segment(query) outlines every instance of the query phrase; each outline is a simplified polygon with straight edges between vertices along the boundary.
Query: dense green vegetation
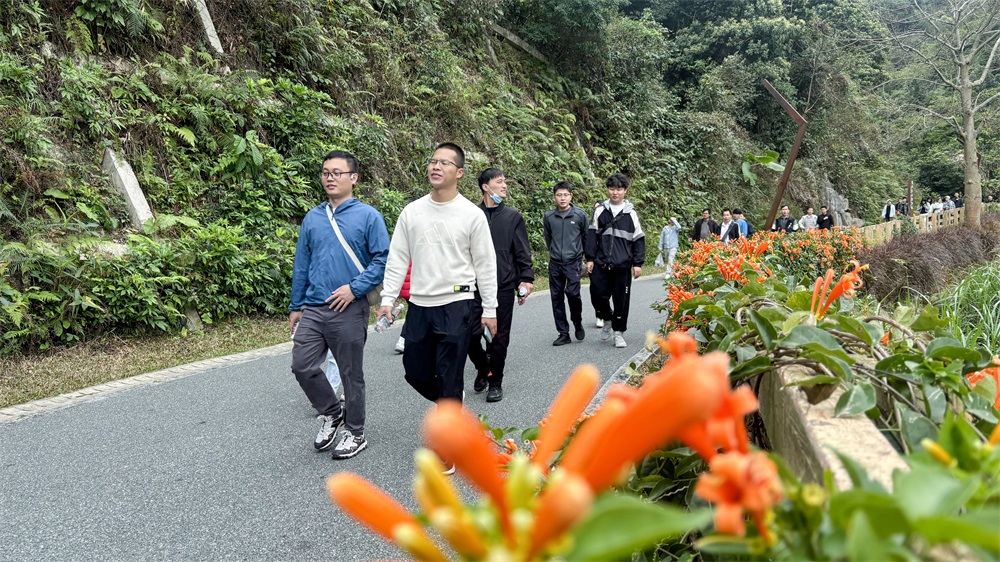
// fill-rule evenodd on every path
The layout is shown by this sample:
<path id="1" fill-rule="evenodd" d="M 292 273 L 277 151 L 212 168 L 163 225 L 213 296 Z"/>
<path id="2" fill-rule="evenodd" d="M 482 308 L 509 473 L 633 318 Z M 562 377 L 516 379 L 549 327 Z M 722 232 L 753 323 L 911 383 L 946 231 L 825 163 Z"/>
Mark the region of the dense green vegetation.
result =
<path id="1" fill-rule="evenodd" d="M 787 197 L 797 210 L 817 201 L 826 183 L 850 198 L 854 213 L 874 217 L 887 196 L 899 197 L 906 179 L 917 178 L 941 192 L 954 192 L 957 142 L 947 134 L 915 128 L 916 119 L 888 118 L 879 86 L 895 75 L 889 52 L 879 47 L 885 28 L 867 4 L 849 1 L 749 2 L 586 0 L 208 0 L 226 54 L 220 56 L 207 45 L 192 0 L 0 0 L 0 353 L 40 349 L 102 333 L 181 332 L 186 311 L 208 322 L 233 314 L 280 313 L 286 305 L 297 220 L 322 198 L 316 175 L 319 155 L 336 146 L 357 153 L 363 165 L 358 197 L 380 209 L 391 228 L 403 205 L 426 191 L 422 162 L 436 141 L 455 140 L 471 151 L 468 177 L 489 165 L 502 167 L 513 182 L 510 204 L 525 214 L 540 273 L 547 267 L 540 224 L 554 182 L 567 179 L 579 187 L 575 201 L 586 209 L 603 196 L 603 177 L 622 170 L 635 180 L 628 197 L 640 207 L 648 231 L 655 232 L 669 214 L 691 218 L 701 207 L 740 206 L 761 223 L 778 173 L 755 165 L 756 182 L 745 179 L 740 165 L 769 149 L 786 155 L 795 129 L 759 82 L 766 77 L 811 121 Z M 118 150 L 133 166 L 156 217 L 140 233 L 130 228 L 124 205 L 99 168 L 105 146 Z M 511 30 L 542 52 L 547 62 L 539 61 L 492 31 L 495 24 Z M 982 167 L 988 185 L 997 161 L 995 136 L 984 130 Z M 110 257 L 101 244 L 110 240 L 129 246 L 126 258 Z M 461 188 L 475 198 L 476 187 L 468 180 Z"/>

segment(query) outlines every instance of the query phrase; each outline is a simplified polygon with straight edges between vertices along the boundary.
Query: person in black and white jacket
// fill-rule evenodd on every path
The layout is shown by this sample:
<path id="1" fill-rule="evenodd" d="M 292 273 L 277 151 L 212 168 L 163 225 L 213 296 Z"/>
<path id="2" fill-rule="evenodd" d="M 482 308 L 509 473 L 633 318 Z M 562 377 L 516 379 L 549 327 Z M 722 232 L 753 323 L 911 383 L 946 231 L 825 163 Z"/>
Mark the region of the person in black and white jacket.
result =
<path id="1" fill-rule="evenodd" d="M 614 333 L 614 345 L 619 349 L 627 346 L 622 334 L 627 330 L 631 281 L 640 276 L 645 258 L 645 240 L 638 216 L 632 204 L 625 199 L 630 183 L 625 174 L 617 173 L 606 179 L 609 199 L 601 203 L 596 210 L 588 230 L 585 249 L 588 271 L 591 277 L 591 298 L 598 320 L 603 322 L 601 340 L 608 341 Z"/>

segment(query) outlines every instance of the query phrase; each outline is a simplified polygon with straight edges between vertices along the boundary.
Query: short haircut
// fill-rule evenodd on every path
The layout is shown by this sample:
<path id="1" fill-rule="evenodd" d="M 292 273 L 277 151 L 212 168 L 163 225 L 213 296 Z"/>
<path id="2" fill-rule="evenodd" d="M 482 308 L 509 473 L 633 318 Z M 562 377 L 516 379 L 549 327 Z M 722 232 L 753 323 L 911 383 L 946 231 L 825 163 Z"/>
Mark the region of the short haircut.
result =
<path id="1" fill-rule="evenodd" d="M 787 203 L 786 205 L 782 205 L 780 208 L 780 209 L 784 209 L 788 208 L 788 207 Z"/>
<path id="2" fill-rule="evenodd" d="M 572 193 L 573 189 L 572 190 L 572 186 L 569 182 L 561 181 L 554 185 L 553 190 L 553 194 L 557 193 L 558 191 L 563 189 Z"/>
<path id="3" fill-rule="evenodd" d="M 821 206 L 820 208 L 821 210 L 825 210 L 828 208 L 825 206 Z"/>
<path id="4" fill-rule="evenodd" d="M 711 214 L 711 210 L 709 208 L 705 208 L 700 212 L 704 213 L 707 212 Z"/>
<path id="5" fill-rule="evenodd" d="M 477 181 L 478 181 L 477 185 L 480 187 L 481 191 L 485 191 L 482 188 L 483 185 L 488 183 L 494 179 L 505 175 L 500 169 L 496 168 L 488 168 L 479 174 Z"/>
<path id="6" fill-rule="evenodd" d="M 351 173 L 358 173 L 359 169 L 359 164 L 357 159 L 353 154 L 340 150 L 332 150 L 326 154 L 322 162 L 321 166 L 331 159 L 344 159 L 347 163 Z"/>
<path id="7" fill-rule="evenodd" d="M 743 214 L 743 211 L 740 209 L 742 208 L 734 208 L 732 211 L 733 214 Z"/>
<path id="8" fill-rule="evenodd" d="M 606 187 L 619 187 L 623 188 L 627 190 L 630 186 L 630 182 L 627 176 L 621 173 L 615 173 L 608 178 L 606 182 Z"/>
<path id="9" fill-rule="evenodd" d="M 456 144 L 451 142 L 444 142 L 436 146 L 434 150 L 435 152 L 440 149 L 447 149 L 453 151 L 456 155 L 456 164 L 458 168 L 464 168 L 465 162 L 465 154 L 462 148 Z"/>
<path id="10" fill-rule="evenodd" d="M 722 213 L 724 213 L 728 212 L 732 214 L 732 211 L 730 209 L 726 208 L 725 207 L 722 211 Z"/>

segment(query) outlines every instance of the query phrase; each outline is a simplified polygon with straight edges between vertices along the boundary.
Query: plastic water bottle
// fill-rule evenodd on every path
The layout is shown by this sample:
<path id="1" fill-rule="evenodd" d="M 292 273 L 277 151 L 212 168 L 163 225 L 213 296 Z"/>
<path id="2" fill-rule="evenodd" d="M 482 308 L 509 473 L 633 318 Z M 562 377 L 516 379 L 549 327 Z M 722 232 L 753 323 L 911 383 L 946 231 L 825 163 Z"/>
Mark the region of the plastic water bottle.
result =
<path id="1" fill-rule="evenodd" d="M 518 297 L 522 298 L 526 296 L 528 291 L 526 287 L 522 286 L 518 288 Z"/>
<path id="2" fill-rule="evenodd" d="M 404 303 L 400 303 L 391 310 L 391 318 L 387 316 L 380 317 L 374 324 L 374 331 L 378 333 L 384 332 L 400 315 L 404 309 Z"/>

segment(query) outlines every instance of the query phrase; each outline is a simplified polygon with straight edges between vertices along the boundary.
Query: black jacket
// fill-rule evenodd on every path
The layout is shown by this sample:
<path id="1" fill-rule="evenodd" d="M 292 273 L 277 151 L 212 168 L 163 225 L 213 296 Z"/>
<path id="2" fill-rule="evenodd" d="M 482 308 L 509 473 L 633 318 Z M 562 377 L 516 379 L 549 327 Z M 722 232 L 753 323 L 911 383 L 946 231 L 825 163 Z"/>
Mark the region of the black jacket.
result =
<path id="1" fill-rule="evenodd" d="M 821 214 L 817 216 L 817 227 L 820 229 L 828 229 L 832 228 L 833 224 L 833 220 L 831 215 L 827 214 Z"/>
<path id="2" fill-rule="evenodd" d="M 706 219 L 702 218 L 697 220 L 694 226 L 691 239 L 696 241 L 701 239 L 700 234 L 701 228 Z M 708 219 L 709 231 L 711 233 L 717 233 L 718 229 L 718 225 L 712 218 Z"/>
<path id="3" fill-rule="evenodd" d="M 778 216 L 770 229 L 773 231 L 796 232 L 800 229 L 799 228 L 798 222 L 791 216 L 786 217 Z"/>
<path id="4" fill-rule="evenodd" d="M 629 268 L 643 265 L 645 258 L 645 246 L 644 233 L 641 228 L 638 217 L 632 204 L 626 200 L 623 209 L 613 217 L 609 201 L 605 199 L 596 210 L 587 231 L 585 251 L 587 262 L 593 261 L 598 267 Z"/>
<path id="5" fill-rule="evenodd" d="M 572 205 L 565 217 L 561 216 L 558 211 L 554 209 L 546 212 L 543 219 L 544 231 L 544 236 L 551 260 L 563 262 L 579 262 L 583 256 L 588 224 L 587 214 L 581 209 Z"/>
<path id="6" fill-rule="evenodd" d="M 515 286 L 521 282 L 533 283 L 534 277 L 532 266 L 531 253 L 525 223 L 521 214 L 502 203 L 491 212 L 487 208 L 483 202 L 480 207 L 486 215 L 490 228 L 497 259 L 497 275 L 499 288 L 507 288 Z"/>

